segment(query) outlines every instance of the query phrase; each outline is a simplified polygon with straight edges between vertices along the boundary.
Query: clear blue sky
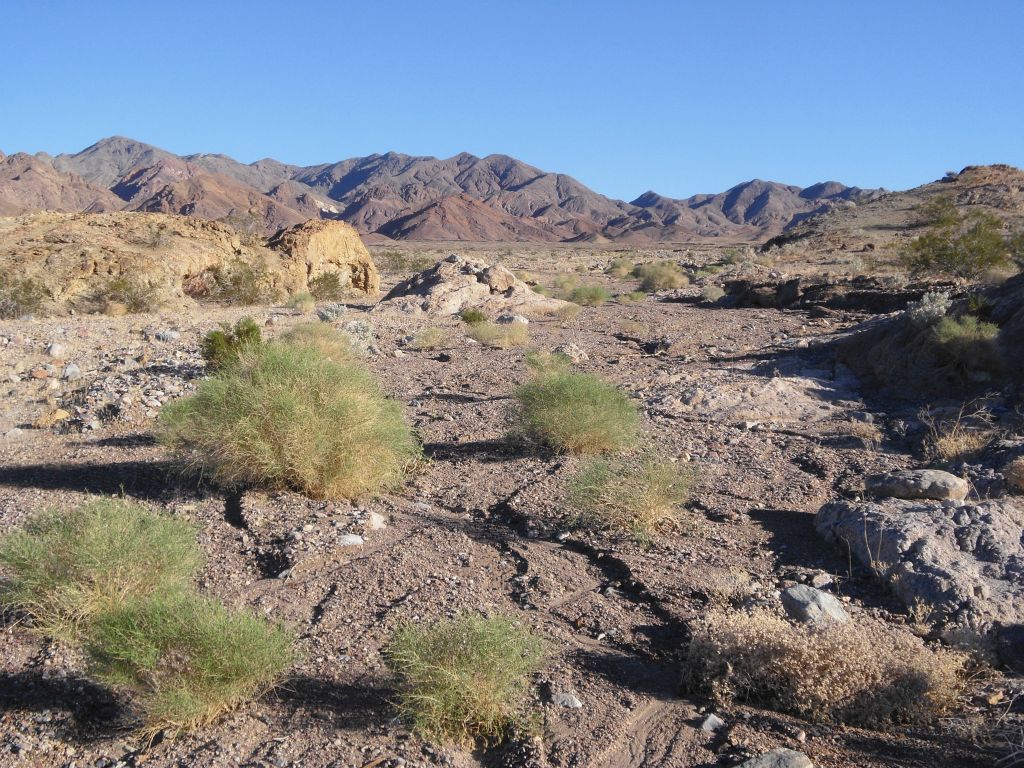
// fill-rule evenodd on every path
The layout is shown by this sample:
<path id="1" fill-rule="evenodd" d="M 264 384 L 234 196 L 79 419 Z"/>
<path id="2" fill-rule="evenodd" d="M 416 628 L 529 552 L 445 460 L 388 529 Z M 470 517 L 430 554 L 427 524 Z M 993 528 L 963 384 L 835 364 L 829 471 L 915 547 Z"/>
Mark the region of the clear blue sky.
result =
<path id="1" fill-rule="evenodd" d="M 177 152 L 222 152 L 247 162 L 266 156 L 305 165 L 389 150 L 446 157 L 460 151 L 509 154 L 547 170 L 569 173 L 604 194 L 631 199 L 649 188 L 676 197 L 722 189 L 754 177 L 805 185 L 829 178 L 856 185 L 907 188 L 972 163 L 1006 162 L 1024 166 L 1024 0 L 819 0 L 588 2 L 513 0 L 362 0 L 115 2 L 8 0 L 0 6 L 0 150 L 74 152 L 107 135 L 123 134 Z"/>

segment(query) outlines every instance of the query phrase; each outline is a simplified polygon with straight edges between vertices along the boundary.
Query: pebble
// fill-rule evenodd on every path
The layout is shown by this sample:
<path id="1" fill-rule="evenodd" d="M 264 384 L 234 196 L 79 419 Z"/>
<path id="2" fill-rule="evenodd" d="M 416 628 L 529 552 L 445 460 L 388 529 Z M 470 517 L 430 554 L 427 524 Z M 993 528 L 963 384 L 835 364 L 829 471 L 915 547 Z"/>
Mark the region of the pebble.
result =
<path id="1" fill-rule="evenodd" d="M 703 722 L 700 729 L 707 732 L 714 732 L 726 726 L 726 722 L 714 714 L 710 714 Z"/>
<path id="2" fill-rule="evenodd" d="M 552 703 L 558 706 L 573 709 L 580 709 L 583 705 L 581 701 L 574 695 L 570 693 L 559 692 L 552 695 Z"/>
<path id="3" fill-rule="evenodd" d="M 172 329 L 160 330 L 155 334 L 155 338 L 159 341 L 166 342 L 174 341 L 179 339 L 181 335 L 178 331 Z"/>
<path id="4" fill-rule="evenodd" d="M 82 372 L 79 366 L 74 363 L 70 363 L 63 369 L 62 378 L 66 380 L 75 380 L 81 378 Z"/>
<path id="5" fill-rule="evenodd" d="M 376 512 L 371 512 L 369 515 L 367 525 L 370 530 L 381 530 L 387 527 L 386 519 L 380 514 Z"/>
<path id="6" fill-rule="evenodd" d="M 361 546 L 365 543 L 363 537 L 357 534 L 348 533 L 341 536 L 338 541 L 339 546 L 344 547 L 357 546 Z"/>
<path id="7" fill-rule="evenodd" d="M 66 354 L 66 348 L 63 344 L 57 343 L 52 343 L 47 347 L 46 354 L 50 357 L 56 359 L 63 359 Z"/>

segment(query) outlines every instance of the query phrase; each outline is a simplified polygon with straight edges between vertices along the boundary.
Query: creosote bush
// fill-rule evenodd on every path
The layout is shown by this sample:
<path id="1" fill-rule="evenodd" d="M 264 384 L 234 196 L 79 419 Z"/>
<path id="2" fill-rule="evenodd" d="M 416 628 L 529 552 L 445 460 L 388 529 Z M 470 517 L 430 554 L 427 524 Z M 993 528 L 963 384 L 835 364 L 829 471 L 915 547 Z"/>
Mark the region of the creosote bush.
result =
<path id="1" fill-rule="evenodd" d="M 468 745 L 476 741 L 496 743 L 508 736 L 523 719 L 522 709 L 530 677 L 539 667 L 545 652 L 544 642 L 507 618 L 466 615 L 453 620 L 441 621 L 430 627 L 408 625 L 399 630 L 385 653 L 387 664 L 398 677 L 400 692 L 398 702 L 400 714 L 424 737 Z"/>
<path id="2" fill-rule="evenodd" d="M 345 295 L 345 289 L 340 274 L 335 271 L 331 271 L 322 273 L 316 277 L 308 281 L 309 292 L 315 301 L 335 301 L 341 298 Z"/>
<path id="3" fill-rule="evenodd" d="M 640 280 L 640 289 L 646 292 L 685 287 L 690 283 L 686 274 L 676 263 L 669 261 L 662 261 L 639 265 L 633 270 L 633 275 Z"/>
<path id="4" fill-rule="evenodd" d="M 406 254 L 399 251 L 384 251 L 373 254 L 374 263 L 383 271 L 391 273 L 416 273 L 421 272 L 435 265 L 435 261 L 429 256 L 417 254 Z"/>
<path id="5" fill-rule="evenodd" d="M 126 603 L 97 617 L 87 637 L 86 646 L 90 674 L 102 682 L 132 691 L 149 730 L 170 729 L 175 731 L 205 725 L 244 702 L 269 691 L 294 659 L 290 633 L 248 612 L 231 612 L 217 602 L 189 593 L 174 593 Z"/>
<path id="6" fill-rule="evenodd" d="M 515 390 L 515 405 L 512 412 L 513 432 L 526 438 L 546 445 L 555 451 L 573 454 L 597 454 L 627 448 L 635 439 L 639 419 L 635 405 L 614 385 L 590 374 L 574 373 L 561 366 L 546 365 L 535 368 L 532 380 Z"/>
<path id="7" fill-rule="evenodd" d="M 6 274 L 0 274 L 0 319 L 10 319 L 37 314 L 48 297 L 48 293 L 42 283 L 32 278 L 13 278 Z"/>
<path id="8" fill-rule="evenodd" d="M 70 512 L 47 511 L 30 520 L 23 528 L 0 539 L 0 564 L 5 574 L 0 600 L 29 613 L 36 628 L 48 635 L 71 641 L 100 613 L 119 607 L 124 601 L 146 597 L 158 591 L 166 592 L 186 589 L 202 562 L 190 525 L 150 511 L 138 505 L 117 499 L 98 499 Z"/>
<path id="9" fill-rule="evenodd" d="M 762 609 L 754 613 L 717 611 L 707 614 L 695 632 L 689 648 L 687 667 L 689 688 L 709 694 L 721 707 L 734 699 L 765 706 L 810 720 L 873 727 L 895 724 L 928 722 L 944 712 L 955 700 L 965 659 L 959 654 L 939 648 L 931 649 L 913 634 L 867 619 L 817 628 L 806 625 L 796 626 Z"/>
<path id="10" fill-rule="evenodd" d="M 624 304 L 633 304 L 642 302 L 647 298 L 648 294 L 643 291 L 634 291 L 629 293 L 619 294 L 615 297 L 617 302 Z"/>
<path id="11" fill-rule="evenodd" d="M 715 303 L 722 299 L 726 295 L 724 290 L 721 286 L 710 284 L 705 286 L 701 291 L 701 296 L 702 300 L 708 303 Z"/>
<path id="12" fill-rule="evenodd" d="M 201 342 L 201 354 L 208 367 L 212 370 L 218 370 L 237 362 L 242 352 L 251 347 L 259 346 L 262 342 L 262 335 L 259 325 L 250 317 L 243 317 L 232 326 L 222 322 L 219 329 L 213 330 L 205 334 Z"/>
<path id="13" fill-rule="evenodd" d="M 316 498 L 356 498 L 399 484 L 409 463 L 419 455 L 418 443 L 405 423 L 400 404 L 385 397 L 369 371 L 357 361 L 332 359 L 310 344 L 284 340 L 246 348 L 237 362 L 202 382 L 194 395 L 171 403 L 161 412 L 158 431 L 161 442 L 176 453 L 185 467 L 203 473 L 222 485 L 292 489 Z"/>
<path id="14" fill-rule="evenodd" d="M 629 533 L 641 541 L 648 542 L 659 532 L 677 521 L 682 506 L 689 497 L 694 474 L 687 465 L 674 463 L 653 453 L 629 460 L 593 459 L 583 466 L 570 484 L 568 498 L 570 508 L 574 510 L 577 522 L 585 526 L 603 528 Z"/>
<path id="15" fill-rule="evenodd" d="M 476 308 L 466 308 L 461 311 L 460 316 L 462 321 L 469 325 L 486 322 L 487 318 L 486 314 L 482 311 Z"/>
<path id="16" fill-rule="evenodd" d="M 218 265 L 211 271 L 212 283 L 205 297 L 213 300 L 235 305 L 247 306 L 266 302 L 275 298 L 269 286 L 269 278 L 266 267 L 263 263 L 251 264 L 241 259 L 235 259 L 225 265 Z"/>
<path id="17" fill-rule="evenodd" d="M 316 308 L 316 301 L 310 292 L 299 292 L 291 296 L 288 301 L 288 307 L 301 313 L 306 314 L 313 312 Z"/>
<path id="18" fill-rule="evenodd" d="M 1001 220 L 990 213 L 978 211 L 961 214 L 949 196 L 941 196 L 922 206 L 919 211 L 920 223 L 928 227 L 928 231 L 912 241 L 902 250 L 901 258 L 905 266 L 914 274 L 949 274 L 973 279 L 988 270 L 1004 268 L 1024 255 L 1024 242 L 1020 236 L 1005 236 Z"/>
<path id="19" fill-rule="evenodd" d="M 583 306 L 601 306 L 612 298 L 610 292 L 602 286 L 598 285 L 585 285 L 574 288 L 569 295 L 569 300 L 576 304 Z"/>
<path id="20" fill-rule="evenodd" d="M 527 324 L 519 322 L 503 323 L 479 322 L 468 325 L 467 335 L 472 339 L 485 345 L 497 348 L 506 348 L 526 346 L 529 341 L 529 333 Z"/>

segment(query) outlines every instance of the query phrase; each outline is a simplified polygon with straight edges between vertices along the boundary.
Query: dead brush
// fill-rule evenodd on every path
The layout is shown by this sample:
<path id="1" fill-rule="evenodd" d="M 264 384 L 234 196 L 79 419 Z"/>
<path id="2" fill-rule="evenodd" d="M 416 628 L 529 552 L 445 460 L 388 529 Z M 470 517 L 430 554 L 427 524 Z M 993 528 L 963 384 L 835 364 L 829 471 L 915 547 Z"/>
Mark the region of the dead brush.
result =
<path id="1" fill-rule="evenodd" d="M 919 412 L 918 418 L 925 425 L 927 432 L 923 446 L 925 455 L 929 460 L 954 463 L 972 458 L 982 452 L 998 434 L 998 430 L 993 426 L 995 420 L 988 408 L 976 400 L 964 403 L 952 417 L 942 418 L 931 409 L 926 407 Z"/>

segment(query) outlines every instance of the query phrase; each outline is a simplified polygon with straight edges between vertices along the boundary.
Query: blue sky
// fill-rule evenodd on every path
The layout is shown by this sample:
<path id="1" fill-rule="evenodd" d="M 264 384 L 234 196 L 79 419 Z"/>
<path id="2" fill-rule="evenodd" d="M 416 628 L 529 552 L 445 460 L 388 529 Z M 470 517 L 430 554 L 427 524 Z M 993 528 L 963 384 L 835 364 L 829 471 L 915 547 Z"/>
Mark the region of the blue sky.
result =
<path id="1" fill-rule="evenodd" d="M 0 151 L 76 151 L 107 135 L 122 134 L 178 152 L 222 152 L 247 162 L 267 156 L 302 165 L 385 151 L 448 156 L 460 151 L 510 154 L 544 169 L 568 173 L 602 193 L 630 200 L 649 188 L 674 197 L 722 190 L 748 178 L 763 178 L 802 185 L 833 178 L 848 184 L 905 189 L 971 163 L 1005 162 L 1024 166 L 1024 0 L 909 0 L 710 2 L 596 2 L 343 0 L 134 2 L 11 0 L 0 5 L 5 44 L 0 50 Z"/>

